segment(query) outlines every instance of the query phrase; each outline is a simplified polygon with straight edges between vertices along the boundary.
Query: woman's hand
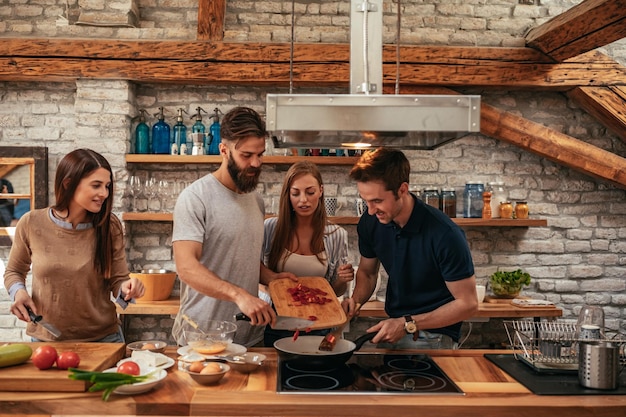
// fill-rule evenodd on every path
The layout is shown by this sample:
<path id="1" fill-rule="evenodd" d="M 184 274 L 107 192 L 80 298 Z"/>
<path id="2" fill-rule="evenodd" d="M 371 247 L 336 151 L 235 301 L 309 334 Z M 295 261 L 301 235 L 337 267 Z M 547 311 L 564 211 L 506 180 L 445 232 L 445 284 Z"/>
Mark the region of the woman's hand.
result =
<path id="1" fill-rule="evenodd" d="M 16 316 L 19 319 L 23 321 L 29 322 L 30 318 L 28 313 L 27 308 L 29 308 L 37 315 L 37 311 L 34 302 L 25 289 L 21 289 L 16 292 L 15 296 L 15 300 L 10 308 L 10 312 Z"/>
<path id="2" fill-rule="evenodd" d="M 124 296 L 124 300 L 127 301 L 133 298 L 139 298 L 143 296 L 145 292 L 145 289 L 143 284 L 139 279 L 135 278 L 131 278 L 123 283 L 122 282 L 121 291 Z"/>
<path id="3" fill-rule="evenodd" d="M 354 274 L 355 272 L 353 266 L 349 263 L 347 264 L 340 265 L 337 271 L 337 279 L 340 283 L 347 284 L 352 281 L 354 280 Z"/>

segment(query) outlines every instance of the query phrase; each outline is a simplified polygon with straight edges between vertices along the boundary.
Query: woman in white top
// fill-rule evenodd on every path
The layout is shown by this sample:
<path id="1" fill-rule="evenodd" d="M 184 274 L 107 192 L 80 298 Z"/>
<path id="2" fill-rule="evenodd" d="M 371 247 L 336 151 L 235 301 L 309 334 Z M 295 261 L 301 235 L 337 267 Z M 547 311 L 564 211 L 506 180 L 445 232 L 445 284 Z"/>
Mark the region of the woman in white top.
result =
<path id="1" fill-rule="evenodd" d="M 323 276 L 329 281 L 337 296 L 344 294 L 350 281 L 354 280 L 354 270 L 352 265 L 348 263 L 348 234 L 342 227 L 328 222 L 324 203 L 324 188 L 322 178 L 317 165 L 307 161 L 294 163 L 289 169 L 284 180 L 280 198 L 278 217 L 266 218 L 263 251 L 263 263 L 270 271 L 291 273 L 295 276 Z M 265 331 L 265 346 L 273 346 L 274 341 L 280 338 L 292 336 L 293 332 L 275 330 L 267 327 Z M 310 334 L 324 334 L 328 331 L 319 331 Z"/>

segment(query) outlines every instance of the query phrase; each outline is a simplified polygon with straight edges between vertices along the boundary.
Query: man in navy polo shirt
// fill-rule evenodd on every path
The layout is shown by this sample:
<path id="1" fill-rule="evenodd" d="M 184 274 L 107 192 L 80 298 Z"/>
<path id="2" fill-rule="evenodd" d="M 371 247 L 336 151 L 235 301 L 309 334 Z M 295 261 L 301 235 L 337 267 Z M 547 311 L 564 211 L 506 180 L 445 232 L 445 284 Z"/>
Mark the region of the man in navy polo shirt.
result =
<path id="1" fill-rule="evenodd" d="M 381 262 L 389 276 L 386 295 L 385 312 L 391 317 L 369 328 L 366 332 L 378 332 L 372 341 L 381 347 L 400 348 L 456 348 L 459 340 L 462 321 L 473 316 L 478 307 L 473 262 L 464 232 L 443 212 L 424 203 L 409 191 L 410 163 L 402 151 L 386 148 L 379 148 L 374 151 L 365 153 L 351 170 L 350 177 L 356 181 L 360 196 L 365 200 L 368 210 L 360 218 L 357 228 L 361 256 L 356 277 L 354 290 L 351 298 L 344 300 L 343 305 L 349 316 L 353 315 L 356 303 L 366 303 L 375 289 Z"/>

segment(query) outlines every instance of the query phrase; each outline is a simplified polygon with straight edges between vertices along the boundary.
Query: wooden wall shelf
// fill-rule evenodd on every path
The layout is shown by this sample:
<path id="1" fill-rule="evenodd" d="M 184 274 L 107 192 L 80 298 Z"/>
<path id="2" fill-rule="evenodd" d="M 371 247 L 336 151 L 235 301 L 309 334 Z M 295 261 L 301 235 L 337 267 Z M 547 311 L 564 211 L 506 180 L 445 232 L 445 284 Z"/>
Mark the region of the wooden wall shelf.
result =
<path id="1" fill-rule="evenodd" d="M 510 219 L 490 219 L 468 218 L 454 218 L 453 221 L 461 227 L 547 227 L 547 220 L 543 219 L 528 219 L 524 220 Z M 163 221 L 170 222 L 174 219 L 172 213 L 142 212 L 126 212 L 122 214 L 122 220 L 127 221 Z M 337 224 L 350 225 L 356 225 L 360 217 L 352 216 L 337 216 L 335 217 L 328 217 L 330 221 Z"/>
<path id="2" fill-rule="evenodd" d="M 170 164 L 219 164 L 223 161 L 220 155 L 165 155 L 143 154 L 126 154 L 126 163 L 136 163 L 159 164 L 165 163 Z M 290 164 L 302 160 L 306 160 L 314 163 L 318 165 L 354 165 L 359 158 L 355 156 L 345 156 L 341 157 L 331 156 L 287 156 L 267 155 L 263 157 L 263 164 L 272 164 L 276 165 L 285 164 Z"/>

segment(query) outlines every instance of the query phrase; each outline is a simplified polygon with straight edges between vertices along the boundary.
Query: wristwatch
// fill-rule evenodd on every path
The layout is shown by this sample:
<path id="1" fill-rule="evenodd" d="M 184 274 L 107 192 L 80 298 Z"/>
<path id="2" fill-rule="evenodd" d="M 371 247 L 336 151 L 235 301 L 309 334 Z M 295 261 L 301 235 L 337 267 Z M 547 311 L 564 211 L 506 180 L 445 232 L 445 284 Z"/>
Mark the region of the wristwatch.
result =
<path id="1" fill-rule="evenodd" d="M 413 339 L 415 342 L 418 338 L 419 334 L 417 326 L 414 320 L 411 315 L 406 315 L 405 317 L 404 315 L 405 321 L 404 328 L 407 334 L 411 334 L 413 335 Z"/>

